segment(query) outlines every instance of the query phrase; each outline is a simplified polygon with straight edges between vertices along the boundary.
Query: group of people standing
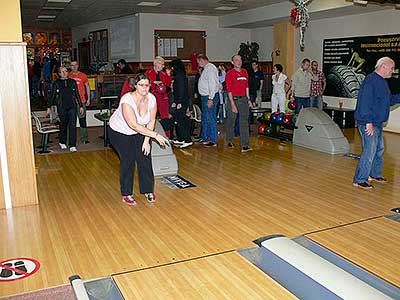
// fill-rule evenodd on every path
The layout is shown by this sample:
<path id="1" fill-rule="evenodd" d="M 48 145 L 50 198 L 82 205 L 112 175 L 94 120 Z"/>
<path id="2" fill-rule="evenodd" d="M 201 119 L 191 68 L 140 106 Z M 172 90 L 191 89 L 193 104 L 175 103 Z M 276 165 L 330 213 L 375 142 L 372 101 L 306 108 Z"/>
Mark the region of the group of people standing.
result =
<path id="1" fill-rule="evenodd" d="M 323 104 L 322 96 L 326 87 L 326 79 L 324 73 L 318 69 L 318 64 L 315 60 L 311 62 L 307 57 L 302 62 L 301 66 L 293 75 L 291 81 L 289 79 L 283 72 L 283 67 L 279 64 L 275 64 L 273 68 L 274 75 L 272 77 L 273 92 L 271 98 L 271 107 L 273 113 L 278 111 L 285 113 L 286 111 L 286 99 L 289 98 L 295 101 L 296 106 L 295 113 L 298 114 L 303 107 L 316 107 L 322 110 Z"/>

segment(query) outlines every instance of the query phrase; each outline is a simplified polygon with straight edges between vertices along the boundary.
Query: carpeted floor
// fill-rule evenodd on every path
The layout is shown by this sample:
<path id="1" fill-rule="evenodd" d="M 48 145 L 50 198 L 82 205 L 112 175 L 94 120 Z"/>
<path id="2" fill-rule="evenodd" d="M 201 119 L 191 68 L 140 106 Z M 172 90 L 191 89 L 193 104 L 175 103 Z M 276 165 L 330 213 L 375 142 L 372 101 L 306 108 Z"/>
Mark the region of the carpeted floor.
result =
<path id="1" fill-rule="evenodd" d="M 36 291 L 24 294 L 17 295 L 8 297 L 1 297 L 0 300 L 77 300 L 75 294 L 71 285 L 63 285 L 65 286 L 60 286 L 52 288 Z"/>
<path id="2" fill-rule="evenodd" d="M 77 128 L 77 147 L 78 151 L 94 151 L 98 150 L 109 149 L 104 147 L 104 139 L 100 138 L 100 136 L 103 136 L 103 127 L 89 127 L 88 130 L 89 139 L 90 143 L 88 144 L 81 144 L 79 140 L 79 128 Z M 52 151 L 51 153 L 68 153 L 70 150 L 60 150 L 58 138 L 58 133 L 50 134 L 50 142 L 48 145 L 48 149 Z M 37 151 L 41 150 L 41 140 L 42 136 L 38 133 L 34 133 L 33 136 L 34 143 L 36 154 L 38 154 Z"/>

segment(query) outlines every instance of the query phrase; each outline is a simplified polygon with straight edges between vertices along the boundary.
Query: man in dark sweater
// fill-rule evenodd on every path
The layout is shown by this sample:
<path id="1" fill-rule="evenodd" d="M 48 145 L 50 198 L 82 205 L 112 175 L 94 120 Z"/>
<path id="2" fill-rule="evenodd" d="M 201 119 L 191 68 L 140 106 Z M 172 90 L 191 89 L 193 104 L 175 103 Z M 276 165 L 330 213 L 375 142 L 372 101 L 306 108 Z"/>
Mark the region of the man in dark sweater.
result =
<path id="1" fill-rule="evenodd" d="M 394 70 L 395 62 L 388 57 L 383 57 L 378 60 L 375 67 L 375 71 L 367 76 L 363 82 L 359 92 L 358 97 L 355 114 L 358 124 L 359 131 L 362 138 L 363 150 L 356 171 L 353 181 L 353 185 L 365 189 L 371 189 L 374 187 L 368 183 L 371 181 L 382 183 L 388 182 L 382 175 L 383 159 L 384 146 L 382 129 L 384 124 L 388 119 L 390 110 L 390 106 L 400 102 L 400 94 L 392 95 L 387 82 L 385 79 L 391 77 Z"/>
<path id="2" fill-rule="evenodd" d="M 74 79 L 68 78 L 68 72 L 65 66 L 59 67 L 59 74 L 60 78 L 56 80 L 53 84 L 52 90 L 48 105 L 47 114 L 50 115 L 50 106 L 56 105 L 60 121 L 60 131 L 59 144 L 61 149 L 67 149 L 67 133 L 69 130 L 69 140 L 68 144 L 71 152 L 76 152 L 76 128 L 77 110 L 79 106 L 80 115 L 84 114 L 83 105 L 80 98 L 77 85 Z"/>

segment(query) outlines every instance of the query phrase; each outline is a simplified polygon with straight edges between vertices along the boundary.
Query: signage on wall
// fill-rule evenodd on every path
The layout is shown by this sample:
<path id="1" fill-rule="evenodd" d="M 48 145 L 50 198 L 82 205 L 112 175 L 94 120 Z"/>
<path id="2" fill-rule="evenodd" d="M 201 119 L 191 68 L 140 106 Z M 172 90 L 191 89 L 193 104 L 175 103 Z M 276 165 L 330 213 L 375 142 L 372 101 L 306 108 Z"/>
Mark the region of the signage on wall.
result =
<path id="1" fill-rule="evenodd" d="M 397 66 L 400 62 L 400 35 L 386 35 L 382 36 L 373 36 L 327 39 L 323 40 L 323 70 L 327 79 L 327 87 L 324 95 L 348 98 L 357 98 L 360 87 L 366 75 L 374 71 L 376 62 L 381 57 L 387 56 L 393 59 Z M 393 75 L 393 78 L 388 80 L 389 85 L 393 93 L 399 92 L 399 69 L 396 69 Z"/>
<path id="2" fill-rule="evenodd" d="M 34 274 L 38 271 L 40 267 L 40 262 L 32 258 L 13 258 L 0 262 L 0 282 L 6 282 L 24 279 Z"/>

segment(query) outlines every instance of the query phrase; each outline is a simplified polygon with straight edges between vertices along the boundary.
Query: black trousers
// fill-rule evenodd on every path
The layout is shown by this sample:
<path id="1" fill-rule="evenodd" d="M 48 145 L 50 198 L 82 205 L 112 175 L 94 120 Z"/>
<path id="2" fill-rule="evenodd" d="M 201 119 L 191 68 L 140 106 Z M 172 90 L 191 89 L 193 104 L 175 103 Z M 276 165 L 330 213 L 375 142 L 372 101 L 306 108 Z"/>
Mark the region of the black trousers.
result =
<path id="1" fill-rule="evenodd" d="M 191 136 L 190 132 L 191 128 L 190 120 L 188 116 L 186 116 L 186 110 L 182 109 L 180 109 L 175 111 L 175 119 L 177 123 L 177 139 L 178 141 L 191 142 Z"/>
<path id="2" fill-rule="evenodd" d="M 70 147 L 76 147 L 76 130 L 77 108 L 75 107 L 67 109 L 61 108 L 63 107 L 57 107 L 60 120 L 60 131 L 59 142 L 62 144 L 66 144 Z M 67 136 L 69 137 L 68 140 L 68 144 L 67 141 Z"/>
<path id="3" fill-rule="evenodd" d="M 140 193 L 153 193 L 154 189 L 154 175 L 152 167 L 151 153 L 147 156 L 143 153 L 142 148 L 144 136 L 140 134 L 130 135 L 126 135 L 115 131 L 109 127 L 108 129 L 110 142 L 113 147 L 118 154 L 120 159 L 120 187 L 121 195 L 125 196 L 133 194 L 133 188 L 135 164 L 137 164 L 139 180 Z"/>

